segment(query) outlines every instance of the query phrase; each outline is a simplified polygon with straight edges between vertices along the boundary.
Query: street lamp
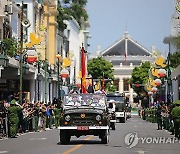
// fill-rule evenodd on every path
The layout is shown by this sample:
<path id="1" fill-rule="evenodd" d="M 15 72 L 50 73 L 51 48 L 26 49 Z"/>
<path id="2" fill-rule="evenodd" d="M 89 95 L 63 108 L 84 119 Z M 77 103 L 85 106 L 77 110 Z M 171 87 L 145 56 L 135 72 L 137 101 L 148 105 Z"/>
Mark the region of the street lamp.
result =
<path id="1" fill-rule="evenodd" d="M 170 61 L 170 43 L 169 46 L 169 51 L 167 59 L 167 77 L 166 92 L 166 103 L 167 105 L 173 102 L 172 95 L 171 97 L 172 93 L 171 95 L 172 91 L 172 83 L 171 76 Z"/>
<path id="2" fill-rule="evenodd" d="M 24 73 L 27 74 L 29 69 L 29 66 L 28 65 L 23 63 L 24 62 L 24 58 L 25 54 L 22 52 L 24 52 L 23 49 L 23 40 L 24 32 L 24 28 L 28 28 L 30 25 L 28 20 L 23 18 L 24 14 L 24 3 L 22 0 L 21 13 L 21 17 L 20 22 L 21 20 L 20 33 L 20 59 L 19 63 L 20 67 L 19 65 L 20 69 L 19 67 L 20 73 L 20 80 L 19 95 L 19 102 L 21 105 L 22 101 L 22 95 L 23 79 L 23 75 Z M 28 25 L 27 22 L 25 24 L 25 20 L 26 21 L 28 21 Z"/>
<path id="3" fill-rule="evenodd" d="M 60 73 L 60 65 L 63 61 L 63 60 L 60 54 L 59 55 L 59 51 L 57 55 L 56 54 L 57 61 L 58 59 L 57 64 L 57 68 L 58 66 L 57 71 L 58 85 L 58 99 L 60 99 L 60 97 L 62 101 L 61 92 L 60 94 L 61 90 L 62 92 L 62 87 L 60 87 L 61 83 L 59 82 L 61 82 Z M 61 88 L 61 89 L 60 90 L 60 88 Z"/>
<path id="4" fill-rule="evenodd" d="M 49 100 L 51 103 L 51 84 L 53 80 L 53 76 L 52 78 L 51 73 L 49 77 L 48 76 L 49 88 Z"/>

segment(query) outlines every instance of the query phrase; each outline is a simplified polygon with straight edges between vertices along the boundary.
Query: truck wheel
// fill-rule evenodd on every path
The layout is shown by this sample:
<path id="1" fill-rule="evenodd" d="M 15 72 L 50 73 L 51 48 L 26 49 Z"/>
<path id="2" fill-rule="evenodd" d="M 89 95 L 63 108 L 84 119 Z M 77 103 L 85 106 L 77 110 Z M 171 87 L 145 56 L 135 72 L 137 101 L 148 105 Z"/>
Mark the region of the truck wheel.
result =
<path id="1" fill-rule="evenodd" d="M 112 124 L 112 130 L 115 130 L 115 124 L 116 123 Z"/>
<path id="2" fill-rule="evenodd" d="M 61 130 L 60 133 L 60 141 L 62 145 L 65 145 L 69 143 L 70 141 L 71 136 L 67 135 L 68 133 L 64 131 Z"/>
<path id="3" fill-rule="evenodd" d="M 125 123 L 126 119 L 125 117 L 123 118 L 122 119 L 122 123 Z"/>
<path id="4" fill-rule="evenodd" d="M 109 141 L 109 134 L 108 130 L 105 130 L 103 133 L 101 140 L 102 144 L 107 144 Z"/>

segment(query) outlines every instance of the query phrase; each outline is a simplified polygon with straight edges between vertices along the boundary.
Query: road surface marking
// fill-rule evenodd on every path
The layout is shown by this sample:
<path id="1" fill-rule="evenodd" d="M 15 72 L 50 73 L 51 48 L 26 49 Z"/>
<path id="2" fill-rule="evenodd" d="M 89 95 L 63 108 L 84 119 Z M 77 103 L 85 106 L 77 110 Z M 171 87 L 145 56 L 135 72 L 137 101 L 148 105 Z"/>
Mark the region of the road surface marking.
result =
<path id="1" fill-rule="evenodd" d="M 147 151 L 140 150 L 135 152 L 139 153 L 137 154 L 143 154 Z"/>
<path id="2" fill-rule="evenodd" d="M 68 154 L 78 149 L 83 146 L 83 144 L 79 144 L 75 146 L 68 150 L 63 153 L 64 154 Z M 85 140 L 90 140 L 95 136 L 90 136 L 84 139 Z"/>
<path id="3" fill-rule="evenodd" d="M 8 151 L 0 151 L 0 154 L 8 153 Z"/>
<path id="4" fill-rule="evenodd" d="M 31 138 L 33 139 L 28 139 L 31 140 L 46 140 L 48 138 Z"/>

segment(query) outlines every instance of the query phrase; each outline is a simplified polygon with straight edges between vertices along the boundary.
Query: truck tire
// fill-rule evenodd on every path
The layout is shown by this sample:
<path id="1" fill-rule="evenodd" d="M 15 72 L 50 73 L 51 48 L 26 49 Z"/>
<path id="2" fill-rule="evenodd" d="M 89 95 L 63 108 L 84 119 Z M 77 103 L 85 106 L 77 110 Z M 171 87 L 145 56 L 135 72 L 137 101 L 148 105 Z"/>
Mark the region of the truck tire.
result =
<path id="1" fill-rule="evenodd" d="M 115 123 L 113 123 L 112 126 L 112 130 L 115 130 Z"/>
<path id="2" fill-rule="evenodd" d="M 60 141 L 62 145 L 65 145 L 69 143 L 70 141 L 71 136 L 67 135 L 68 133 L 62 130 L 60 132 Z"/>
<path id="3" fill-rule="evenodd" d="M 126 119 L 125 117 L 123 118 L 122 119 L 122 123 L 125 123 Z"/>
<path id="4" fill-rule="evenodd" d="M 105 130 L 102 135 L 101 142 L 103 144 L 107 144 L 109 141 L 109 134 L 108 130 Z"/>

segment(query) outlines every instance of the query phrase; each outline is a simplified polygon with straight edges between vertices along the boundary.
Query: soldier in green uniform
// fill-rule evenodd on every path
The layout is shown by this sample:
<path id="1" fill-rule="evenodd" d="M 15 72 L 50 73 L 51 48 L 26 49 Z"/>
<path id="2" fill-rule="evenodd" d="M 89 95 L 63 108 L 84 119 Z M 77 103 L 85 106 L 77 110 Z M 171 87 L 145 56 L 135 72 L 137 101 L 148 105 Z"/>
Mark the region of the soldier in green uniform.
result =
<path id="1" fill-rule="evenodd" d="M 179 139 L 180 139 L 180 130 L 179 132 L 180 126 L 180 100 L 179 100 L 175 102 L 175 106 L 172 110 L 171 114 L 173 119 L 174 124 L 175 136 L 176 137 Z"/>
<path id="2" fill-rule="evenodd" d="M 60 126 L 60 121 L 61 113 L 61 109 L 59 105 L 56 105 L 54 109 L 55 119 L 55 127 L 58 128 L 56 127 Z"/>
<path id="3" fill-rule="evenodd" d="M 173 104 L 172 102 L 169 106 L 169 126 L 170 124 L 169 128 L 170 126 L 169 130 L 171 133 L 171 135 L 174 135 L 174 127 L 173 118 L 171 114 L 172 110 L 175 106 L 174 102 Z"/>
<path id="4" fill-rule="evenodd" d="M 38 130 L 38 125 L 39 113 L 40 107 L 39 106 L 39 102 L 36 102 L 34 105 L 33 120 L 34 118 L 34 131 L 37 132 Z"/>
<path id="5" fill-rule="evenodd" d="M 21 108 L 20 107 L 16 105 L 16 101 L 14 98 L 11 102 L 10 106 L 8 110 L 8 114 L 9 130 L 9 137 L 16 137 L 18 130 L 19 119 L 19 115 L 21 111 Z"/>
<path id="6" fill-rule="evenodd" d="M 159 104 L 158 107 L 156 111 L 156 118 L 158 127 L 157 130 L 161 130 L 162 128 L 162 118 L 161 111 L 162 113 L 161 106 Z"/>

